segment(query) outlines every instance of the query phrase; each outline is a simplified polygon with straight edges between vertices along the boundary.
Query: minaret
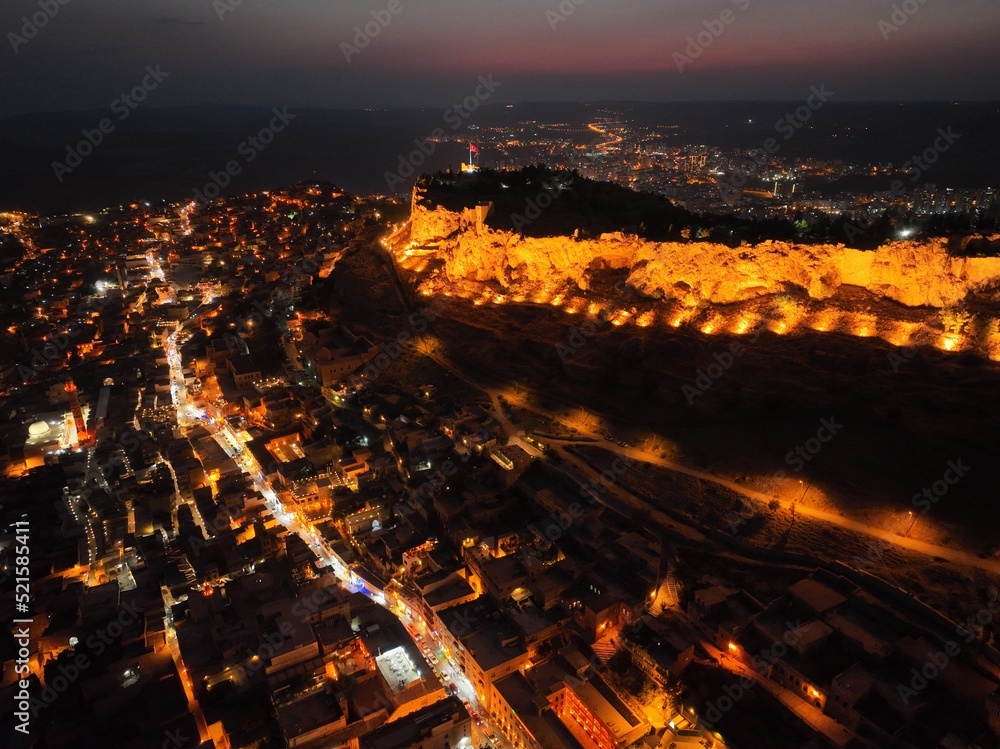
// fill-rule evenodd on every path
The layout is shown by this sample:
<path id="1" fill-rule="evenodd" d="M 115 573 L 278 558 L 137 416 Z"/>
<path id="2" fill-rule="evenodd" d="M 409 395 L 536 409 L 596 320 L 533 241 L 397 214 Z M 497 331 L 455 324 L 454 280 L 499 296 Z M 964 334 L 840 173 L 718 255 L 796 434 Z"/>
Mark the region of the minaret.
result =
<path id="1" fill-rule="evenodd" d="M 68 396 L 77 432 L 77 439 L 75 447 L 89 442 L 89 436 L 86 430 L 86 427 L 75 384 L 71 378 L 65 385 L 65 389 Z"/>

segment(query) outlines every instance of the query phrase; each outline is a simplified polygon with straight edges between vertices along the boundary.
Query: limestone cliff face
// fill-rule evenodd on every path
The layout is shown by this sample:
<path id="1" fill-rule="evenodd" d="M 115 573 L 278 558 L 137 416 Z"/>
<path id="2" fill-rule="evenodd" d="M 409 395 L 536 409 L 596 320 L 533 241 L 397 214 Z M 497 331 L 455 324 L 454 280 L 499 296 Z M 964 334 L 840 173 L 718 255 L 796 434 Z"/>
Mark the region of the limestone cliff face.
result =
<path id="1" fill-rule="evenodd" d="M 414 201 L 411 217 L 411 241 L 414 247 L 434 246 L 448 283 L 494 281 L 513 292 L 539 286 L 588 288 L 588 270 L 597 267 L 629 270 L 628 283 L 647 296 L 693 303 L 730 304 L 799 288 L 816 300 L 828 299 L 843 285 L 859 286 L 878 296 L 911 307 L 949 307 L 960 303 L 968 294 L 1000 282 L 1000 258 L 957 258 L 949 256 L 945 240 L 889 243 L 871 252 L 848 249 L 841 245 L 800 245 L 778 241 L 734 248 L 709 242 L 656 243 L 620 233 L 603 235 L 597 240 L 578 241 L 568 237 L 529 238 L 484 226 L 482 212 L 472 208 L 458 213 Z"/>
<path id="2" fill-rule="evenodd" d="M 461 214 L 439 208 L 434 210 L 418 202 L 415 197 L 412 207 L 410 219 L 411 223 L 410 232 L 411 241 L 420 246 L 426 246 L 446 238 L 456 236 L 463 227 Z"/>

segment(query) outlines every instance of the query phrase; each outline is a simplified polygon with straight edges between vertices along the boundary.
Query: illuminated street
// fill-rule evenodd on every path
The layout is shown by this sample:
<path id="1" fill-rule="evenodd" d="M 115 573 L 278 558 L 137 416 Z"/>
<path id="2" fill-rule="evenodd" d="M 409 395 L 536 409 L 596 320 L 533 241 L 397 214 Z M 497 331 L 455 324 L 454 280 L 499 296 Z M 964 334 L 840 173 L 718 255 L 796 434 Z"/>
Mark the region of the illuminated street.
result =
<path id="1" fill-rule="evenodd" d="M 273 488 L 260 472 L 253 470 L 252 460 L 244 448 L 241 438 L 225 420 L 206 415 L 195 408 L 185 385 L 177 339 L 183 327 L 165 337 L 167 354 L 171 369 L 172 391 L 182 429 L 199 422 L 209 430 L 223 449 L 236 460 L 242 470 L 252 479 L 254 486 L 265 499 L 268 508 L 285 528 L 296 534 L 308 544 L 323 565 L 331 567 L 346 591 L 367 593 L 372 600 L 396 614 L 404 624 L 414 628 L 429 640 L 426 624 L 419 614 L 415 616 L 404 602 L 397 598 L 393 607 L 382 594 L 371 594 L 364 586 L 356 584 L 347 565 L 327 546 L 313 528 L 299 518 L 286 512 Z M 499 737 L 503 734 L 489 720 L 472 685 L 451 659 L 430 663 L 442 684 L 457 684 L 462 699 L 477 710 L 478 714 L 484 718 L 484 727 Z M 196 506 L 192 501 L 189 505 L 207 537 L 211 536 L 200 517 Z M 500 740 L 491 743 L 498 749 L 510 749 L 506 742 Z M 163 271 L 157 266 L 157 272 L 162 275 Z"/>

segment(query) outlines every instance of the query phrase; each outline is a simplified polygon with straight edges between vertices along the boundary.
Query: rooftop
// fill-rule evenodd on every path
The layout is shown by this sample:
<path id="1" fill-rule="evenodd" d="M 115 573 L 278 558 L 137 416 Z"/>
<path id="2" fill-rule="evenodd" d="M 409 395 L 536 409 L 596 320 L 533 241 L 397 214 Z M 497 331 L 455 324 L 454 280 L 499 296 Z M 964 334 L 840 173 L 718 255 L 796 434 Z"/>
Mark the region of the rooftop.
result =
<path id="1" fill-rule="evenodd" d="M 234 356 L 229 359 L 230 365 L 234 374 L 238 376 L 243 375 L 248 375 L 260 372 L 260 368 L 256 366 L 252 358 L 249 354 L 243 354 Z"/>
<path id="2" fill-rule="evenodd" d="M 492 626 L 481 630 L 462 638 L 462 642 L 481 669 L 487 671 L 526 655 L 526 651 L 512 632 L 506 632 L 499 626 Z"/>
<path id="3" fill-rule="evenodd" d="M 411 684 L 421 679 L 422 674 L 418 665 L 413 662 L 403 647 L 397 647 L 379 655 L 375 659 L 378 668 L 388 685 L 395 691 L 401 691 L 405 689 Z"/>
<path id="4" fill-rule="evenodd" d="M 403 749 L 414 746 L 436 734 L 441 733 L 456 725 L 469 721 L 470 717 L 463 703 L 457 697 L 448 697 L 436 703 L 390 723 L 361 738 L 360 746 L 364 749 Z"/>
<path id="5" fill-rule="evenodd" d="M 828 587 L 811 578 L 806 578 L 789 587 L 789 592 L 793 597 L 819 614 L 834 608 L 846 601 L 845 597 Z"/>
<path id="6" fill-rule="evenodd" d="M 290 740 L 313 731 L 322 726 L 334 723 L 345 717 L 337 700 L 330 694 L 324 691 L 318 691 L 298 698 L 293 701 L 276 708 L 277 717 L 286 738 Z"/>

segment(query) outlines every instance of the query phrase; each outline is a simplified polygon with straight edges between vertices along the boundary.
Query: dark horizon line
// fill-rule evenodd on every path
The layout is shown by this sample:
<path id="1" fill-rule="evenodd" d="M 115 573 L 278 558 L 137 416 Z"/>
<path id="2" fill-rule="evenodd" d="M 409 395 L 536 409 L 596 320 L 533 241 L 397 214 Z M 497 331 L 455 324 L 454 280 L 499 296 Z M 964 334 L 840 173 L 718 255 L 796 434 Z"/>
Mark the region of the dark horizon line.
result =
<path id="1" fill-rule="evenodd" d="M 604 99 L 587 101 L 571 100 L 524 100 L 517 102 L 486 103 L 481 106 L 482 110 L 521 106 L 554 105 L 591 106 L 643 106 L 667 104 L 694 105 L 713 104 L 791 104 L 800 103 L 801 99 L 692 99 L 664 100 Z M 829 101 L 831 105 L 861 104 L 868 105 L 900 106 L 923 105 L 1000 105 L 1000 99 L 926 99 L 904 100 L 872 99 L 840 99 Z M 302 106 L 291 104 L 282 106 L 294 107 L 301 111 L 328 112 L 422 112 L 439 110 L 440 106 L 368 106 L 346 107 Z M 174 111 L 188 109 L 246 109 L 250 110 L 269 109 L 275 105 L 261 104 L 220 104 L 202 103 L 144 107 L 144 111 Z M 0 122 L 31 116 L 105 112 L 107 108 L 89 108 L 54 110 L 39 110 L 3 116 Z"/>

